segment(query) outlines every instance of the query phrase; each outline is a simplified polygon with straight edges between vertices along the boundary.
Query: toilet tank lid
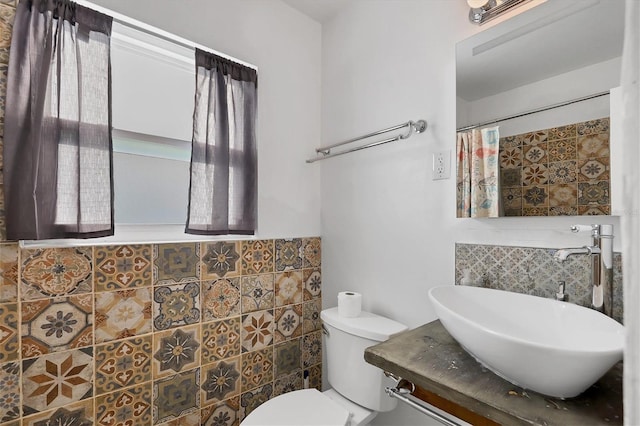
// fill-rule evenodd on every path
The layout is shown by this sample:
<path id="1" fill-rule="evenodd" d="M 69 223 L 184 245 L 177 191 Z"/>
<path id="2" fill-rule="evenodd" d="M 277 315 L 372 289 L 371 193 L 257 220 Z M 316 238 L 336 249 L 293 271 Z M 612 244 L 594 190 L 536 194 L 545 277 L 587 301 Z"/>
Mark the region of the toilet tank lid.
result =
<path id="1" fill-rule="evenodd" d="M 326 309 L 321 312 L 321 318 L 326 324 L 350 334 L 380 342 L 384 341 L 393 335 L 409 329 L 407 326 L 391 319 L 368 312 L 362 311 L 358 317 L 351 318 L 340 316 L 337 307 Z"/>

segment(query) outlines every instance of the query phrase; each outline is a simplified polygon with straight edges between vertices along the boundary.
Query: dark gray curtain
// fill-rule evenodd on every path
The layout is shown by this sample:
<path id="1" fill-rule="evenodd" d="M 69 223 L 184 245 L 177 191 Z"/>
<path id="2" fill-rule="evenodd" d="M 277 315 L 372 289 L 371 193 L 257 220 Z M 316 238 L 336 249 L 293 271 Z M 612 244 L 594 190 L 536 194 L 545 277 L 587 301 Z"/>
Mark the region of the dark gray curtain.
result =
<path id="1" fill-rule="evenodd" d="M 257 194 L 257 165 L 255 128 L 257 104 L 257 74 L 256 70 L 200 50 L 196 50 L 196 88 L 193 133 L 189 203 L 186 232 L 193 234 L 254 234 L 256 228 Z"/>
<path id="2" fill-rule="evenodd" d="M 9 65 L 4 137 L 4 172 L 7 239 L 87 238 L 113 235 L 113 199 L 111 117 L 110 39 L 112 18 L 65 0 L 21 0 L 18 6 L 13 31 Z"/>

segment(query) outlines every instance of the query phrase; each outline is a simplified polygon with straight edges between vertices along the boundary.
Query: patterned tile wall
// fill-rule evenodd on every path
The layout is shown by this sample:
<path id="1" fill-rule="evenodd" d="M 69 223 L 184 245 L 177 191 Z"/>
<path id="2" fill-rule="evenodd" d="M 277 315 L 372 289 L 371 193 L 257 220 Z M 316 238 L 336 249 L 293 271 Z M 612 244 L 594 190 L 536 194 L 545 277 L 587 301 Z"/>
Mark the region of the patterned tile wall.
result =
<path id="1" fill-rule="evenodd" d="M 565 281 L 566 285 L 567 301 L 588 307 L 591 301 L 590 274 L 590 263 L 587 256 L 574 256 L 561 263 L 553 259 L 554 249 L 501 246 L 456 243 L 455 252 L 455 282 L 459 285 L 465 270 L 469 270 L 473 285 L 529 294 L 554 299 L 558 286 L 558 281 Z M 620 253 L 614 253 L 613 288 L 613 317 L 621 323 L 623 319 L 623 306 L 622 257 Z"/>
<path id="2" fill-rule="evenodd" d="M 595 120 L 501 138 L 500 143 L 500 160 L 502 200 L 505 216 L 549 216 L 572 215 L 609 215 L 611 210 L 610 191 L 609 118 Z"/>
<path id="3" fill-rule="evenodd" d="M 20 249 L 17 243 L 0 243 L 0 389 L 0 425 L 44 425 L 48 424 L 91 425 L 238 425 L 241 419 L 264 401 L 283 393 L 303 388 L 306 377 L 310 386 L 321 389 L 322 349 L 319 315 L 321 308 L 321 262 L 320 237 L 288 239 L 34 249 Z"/>

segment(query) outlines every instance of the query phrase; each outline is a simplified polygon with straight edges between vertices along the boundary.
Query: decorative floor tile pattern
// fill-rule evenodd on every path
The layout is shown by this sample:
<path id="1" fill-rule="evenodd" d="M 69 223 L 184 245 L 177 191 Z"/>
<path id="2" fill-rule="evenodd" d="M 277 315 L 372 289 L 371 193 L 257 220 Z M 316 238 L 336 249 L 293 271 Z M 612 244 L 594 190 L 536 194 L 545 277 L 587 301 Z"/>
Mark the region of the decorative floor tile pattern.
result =
<path id="1" fill-rule="evenodd" d="M 97 293 L 95 297 L 95 338 L 97 343 L 130 337 L 152 332 L 151 321 L 152 312 L 151 293 L 151 287 L 110 292 Z"/>
<path id="2" fill-rule="evenodd" d="M 241 368 L 240 357 L 235 357 L 203 366 L 201 379 L 202 399 L 202 404 L 208 404 L 222 401 L 240 394 L 240 372 Z"/>
<path id="3" fill-rule="evenodd" d="M 200 322 L 201 317 L 200 304 L 200 287 L 199 283 L 190 283 L 177 285 L 156 287 L 154 290 L 154 326 L 155 330 L 163 330 L 183 325 L 194 324 Z"/>
<path id="4" fill-rule="evenodd" d="M 321 270 L 318 268 L 311 269 L 303 269 L 304 296 L 303 299 L 306 301 L 316 298 L 320 298 L 322 285 Z"/>
<path id="5" fill-rule="evenodd" d="M 22 362 L 23 404 L 24 416 L 64 406 L 71 403 L 92 397 L 93 363 L 93 348 L 84 348 L 64 352 L 49 354 Z"/>
<path id="6" fill-rule="evenodd" d="M 3 390 L 0 393 L 0 422 L 7 422 L 19 418 L 21 410 L 20 407 L 20 365 L 16 362 L 0 363 L 0 388 Z"/>
<path id="7" fill-rule="evenodd" d="M 200 325 L 183 327 L 154 334 L 153 357 L 153 377 L 159 378 L 191 369 L 200 366 Z"/>
<path id="8" fill-rule="evenodd" d="M 284 307 L 276 308 L 274 312 L 275 319 L 274 328 L 274 343 L 278 343 L 301 336 L 303 331 L 303 304 L 297 304 Z"/>
<path id="9" fill-rule="evenodd" d="M 229 279 L 220 279 L 213 281 L 206 281 L 202 283 L 203 317 L 203 321 L 207 321 L 239 315 L 241 310 L 240 278 L 231 278 Z"/>
<path id="10" fill-rule="evenodd" d="M 269 346 L 269 348 L 242 354 L 241 359 L 241 387 L 243 391 L 252 389 L 264 385 L 273 381 L 273 348 Z"/>
<path id="11" fill-rule="evenodd" d="M 151 246 L 147 245 L 124 245 L 120 246 L 95 247 L 95 290 L 100 291 L 119 290 L 117 289 L 150 286 L 152 283 L 152 257 Z"/>
<path id="12" fill-rule="evenodd" d="M 301 271 L 291 271 L 289 272 L 277 273 L 275 277 L 275 306 L 281 306 L 299 303 L 301 303 L 303 298 L 302 285 L 303 277 Z"/>
<path id="13" fill-rule="evenodd" d="M 150 426 L 152 417 L 151 403 L 152 395 L 152 390 L 151 381 L 143 384 L 116 391 L 96 398 L 96 425 L 101 426 Z"/>
<path id="14" fill-rule="evenodd" d="M 302 358 L 301 353 L 301 339 L 299 338 L 274 346 L 274 373 L 277 378 L 284 375 L 288 375 L 301 369 L 302 364 L 301 362 Z"/>
<path id="15" fill-rule="evenodd" d="M 0 302 L 12 302 L 17 301 L 18 264 L 18 246 L 15 242 L 8 244 L 0 244 Z"/>
<path id="16" fill-rule="evenodd" d="M 274 271 L 274 257 L 273 240 L 258 240 L 254 241 L 242 241 L 242 271 L 243 275 L 251 275 L 272 272 Z"/>
<path id="17" fill-rule="evenodd" d="M 273 386 L 269 384 L 256 389 L 246 392 L 241 395 L 240 402 L 240 408 L 239 410 L 241 419 L 243 419 L 247 416 L 254 410 L 268 400 L 273 396 Z"/>
<path id="18" fill-rule="evenodd" d="M 22 423 L 23 426 L 94 426 L 94 413 L 93 400 L 89 399 L 83 401 L 43 413 L 28 417 Z"/>
<path id="19" fill-rule="evenodd" d="M 109 392 L 151 380 L 151 369 L 152 335 L 143 336 L 96 346 L 95 353 L 95 361 L 96 375 L 95 380 L 96 394 L 100 395 Z"/>
<path id="20" fill-rule="evenodd" d="M 317 237 L 312 238 L 307 238 L 303 239 L 303 268 L 317 268 L 321 266 L 321 240 Z"/>
<path id="21" fill-rule="evenodd" d="M 276 257 L 275 270 L 278 271 L 297 270 L 302 269 L 302 239 L 297 238 L 295 239 L 275 239 L 275 245 Z"/>
<path id="22" fill-rule="evenodd" d="M 240 422 L 240 397 L 238 396 L 216 404 L 205 407 L 201 410 L 201 421 L 203 426 L 239 426 Z"/>
<path id="23" fill-rule="evenodd" d="M 0 363 L 18 360 L 18 354 L 19 344 L 18 339 L 18 307 L 17 303 L 2 303 L 0 306 Z"/>
<path id="24" fill-rule="evenodd" d="M 322 329 L 321 328 L 321 320 L 320 316 L 321 308 L 321 299 L 317 299 L 312 301 L 304 303 L 303 312 L 304 317 L 303 322 L 303 333 L 308 333 Z"/>
<path id="25" fill-rule="evenodd" d="M 89 293 L 75 296 L 62 297 L 22 303 L 22 354 L 24 358 L 42 355 L 53 352 L 89 346 L 93 345 L 93 297 Z"/>
<path id="26" fill-rule="evenodd" d="M 240 260 L 241 246 L 241 242 L 227 242 L 221 241 L 212 243 L 201 243 L 201 277 L 206 280 L 227 277 L 232 277 L 239 276 L 241 272 L 241 264 Z"/>
<path id="27" fill-rule="evenodd" d="M 506 137 L 500 139 L 500 168 L 502 203 L 505 216 L 602 215 L 610 211 L 610 201 L 609 118 L 594 120 L 525 134 Z M 570 191 L 566 185 L 571 185 Z"/>
<path id="28" fill-rule="evenodd" d="M 30 250 L 22 250 L 22 264 L 21 283 L 23 300 L 29 300 L 46 297 L 50 297 L 91 292 L 93 288 L 92 277 L 92 263 L 91 248 L 81 247 L 74 248 L 54 248 Z"/>
<path id="29" fill-rule="evenodd" d="M 241 339 L 240 334 L 241 317 L 231 318 L 202 324 L 202 364 L 237 356 L 241 354 Z"/>
<path id="30" fill-rule="evenodd" d="M 199 243 L 185 243 L 183 244 L 162 244 L 153 246 L 154 267 L 153 271 L 154 275 L 154 284 L 169 284 L 193 281 L 199 281 Z"/>
<path id="31" fill-rule="evenodd" d="M 272 308 L 274 307 L 274 274 L 265 274 L 242 277 L 241 282 L 241 306 L 242 313 L 247 313 Z"/>
<path id="32" fill-rule="evenodd" d="M 161 379 L 154 381 L 153 420 L 154 424 L 160 423 L 176 419 L 196 411 L 200 408 L 200 369 L 198 368 Z"/>
<path id="33" fill-rule="evenodd" d="M 264 348 L 272 344 L 274 327 L 273 314 L 273 310 L 266 310 L 251 313 L 242 316 L 241 335 L 242 348 L 243 352 L 247 352 Z"/>

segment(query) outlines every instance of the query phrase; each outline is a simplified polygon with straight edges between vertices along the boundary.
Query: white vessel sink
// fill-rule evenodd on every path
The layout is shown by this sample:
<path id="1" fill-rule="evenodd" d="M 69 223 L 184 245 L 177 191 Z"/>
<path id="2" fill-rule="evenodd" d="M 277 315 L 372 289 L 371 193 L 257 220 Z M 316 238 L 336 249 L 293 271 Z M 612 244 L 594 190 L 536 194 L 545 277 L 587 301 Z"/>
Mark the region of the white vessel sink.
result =
<path id="1" fill-rule="evenodd" d="M 521 387 L 554 397 L 567 398 L 577 396 L 592 385 L 615 364 L 623 358 L 624 328 L 621 324 L 597 311 L 569 303 L 511 292 L 467 286 L 444 286 L 430 289 L 429 296 L 438 316 L 446 330 L 458 341 L 463 348 L 489 369 L 505 379 Z"/>

